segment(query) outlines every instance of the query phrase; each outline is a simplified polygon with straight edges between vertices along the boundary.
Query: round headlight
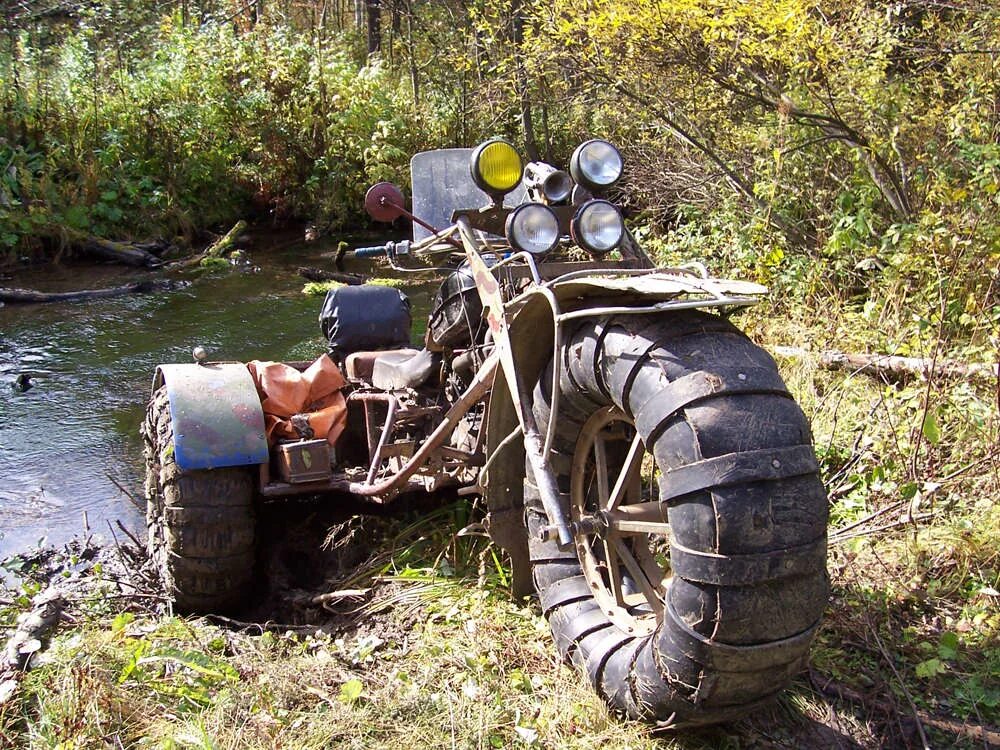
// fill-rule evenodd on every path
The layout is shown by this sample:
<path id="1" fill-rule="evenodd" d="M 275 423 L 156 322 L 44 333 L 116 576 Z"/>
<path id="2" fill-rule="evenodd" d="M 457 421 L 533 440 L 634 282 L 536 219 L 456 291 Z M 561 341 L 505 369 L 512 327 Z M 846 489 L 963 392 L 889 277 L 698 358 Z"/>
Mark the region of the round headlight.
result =
<path id="1" fill-rule="evenodd" d="M 623 160 L 618 150 L 611 144 L 606 141 L 594 139 L 583 143 L 574 151 L 570 161 L 570 172 L 574 180 L 578 183 L 593 191 L 599 191 L 607 188 L 614 184 L 621 177 L 623 169 Z"/>
<path id="2" fill-rule="evenodd" d="M 508 217 L 506 223 L 506 237 L 513 248 L 539 256 L 546 254 L 556 247 L 560 236 L 558 219 L 553 211 L 545 205 L 534 203 L 526 203 L 516 208 Z"/>
<path id="3" fill-rule="evenodd" d="M 473 181 L 482 190 L 494 198 L 501 197 L 515 188 L 520 182 L 522 174 L 522 163 L 518 153 L 512 144 L 501 139 L 492 139 L 477 146 L 472 153 L 470 160 L 470 168 Z"/>
<path id="4" fill-rule="evenodd" d="M 617 247 L 620 243 L 624 234 L 624 224 L 621 214 L 613 204 L 603 200 L 592 200 L 583 205 L 577 212 L 571 223 L 571 233 L 575 242 L 592 253 L 602 255 Z"/>

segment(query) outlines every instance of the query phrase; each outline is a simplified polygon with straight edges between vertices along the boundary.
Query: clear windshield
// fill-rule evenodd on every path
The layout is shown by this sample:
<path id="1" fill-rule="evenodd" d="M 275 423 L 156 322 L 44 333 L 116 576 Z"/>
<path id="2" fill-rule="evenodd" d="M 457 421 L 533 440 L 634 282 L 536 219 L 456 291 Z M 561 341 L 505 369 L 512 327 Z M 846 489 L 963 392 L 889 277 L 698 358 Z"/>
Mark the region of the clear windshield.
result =
<path id="1" fill-rule="evenodd" d="M 413 214 L 439 229 L 449 226 L 454 210 L 485 206 L 490 203 L 489 197 L 474 184 L 470 172 L 469 161 L 473 148 L 456 148 L 424 152 L 414 155 L 411 160 L 412 204 Z M 504 204 L 508 206 L 516 206 L 525 200 L 525 190 L 522 184 L 505 197 Z M 414 222 L 413 229 L 413 241 L 419 241 L 432 233 Z"/>

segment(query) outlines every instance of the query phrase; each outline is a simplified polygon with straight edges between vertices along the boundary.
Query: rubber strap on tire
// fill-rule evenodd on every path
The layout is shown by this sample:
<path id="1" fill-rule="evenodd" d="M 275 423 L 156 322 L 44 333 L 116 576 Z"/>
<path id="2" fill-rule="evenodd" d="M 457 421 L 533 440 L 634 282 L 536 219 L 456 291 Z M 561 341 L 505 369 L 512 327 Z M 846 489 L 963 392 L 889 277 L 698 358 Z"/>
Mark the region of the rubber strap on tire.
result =
<path id="1" fill-rule="evenodd" d="M 597 643 L 591 652 L 587 654 L 585 668 L 592 685 L 596 686 L 600 685 L 602 674 L 606 663 L 613 653 L 636 639 L 632 636 L 624 633 L 616 628 Z"/>
<path id="2" fill-rule="evenodd" d="M 796 661 L 806 655 L 814 634 L 819 625 L 819 620 L 804 631 L 788 638 L 756 645 L 736 646 L 715 641 L 696 632 L 685 623 L 673 607 L 668 596 L 664 612 L 673 623 L 673 627 L 662 628 L 661 652 L 681 654 L 708 668 L 721 672 L 740 673 L 753 673 Z"/>
<path id="3" fill-rule="evenodd" d="M 669 503 L 678 498 L 715 487 L 752 482 L 782 479 L 814 473 L 819 470 L 812 445 L 799 445 L 782 448 L 735 452 L 691 463 L 666 472 L 660 480 L 660 502 Z"/>
<path id="4" fill-rule="evenodd" d="M 758 585 L 780 579 L 817 573 L 825 569 L 826 549 L 826 538 L 823 537 L 811 543 L 764 553 L 733 555 L 722 555 L 690 549 L 672 539 L 670 549 L 670 566 L 673 573 L 687 580 L 723 586 Z"/>
<path id="5" fill-rule="evenodd" d="M 778 374 L 773 369 L 758 367 L 739 367 L 708 373 L 700 371 L 689 374 L 674 381 L 652 396 L 635 411 L 635 427 L 652 445 L 666 426 L 667 418 L 684 408 L 705 398 L 742 393 L 768 393 L 791 397 Z"/>
<path id="6" fill-rule="evenodd" d="M 547 613 L 559 606 L 575 601 L 591 598 L 593 594 L 585 578 L 582 575 L 558 581 L 545 590 L 540 596 L 543 612 Z"/>
<path id="7" fill-rule="evenodd" d="M 613 625 L 593 598 L 585 601 L 570 604 L 560 608 L 553 613 L 549 621 L 557 647 L 562 655 L 566 655 L 586 636 L 598 631 L 609 628 Z"/>

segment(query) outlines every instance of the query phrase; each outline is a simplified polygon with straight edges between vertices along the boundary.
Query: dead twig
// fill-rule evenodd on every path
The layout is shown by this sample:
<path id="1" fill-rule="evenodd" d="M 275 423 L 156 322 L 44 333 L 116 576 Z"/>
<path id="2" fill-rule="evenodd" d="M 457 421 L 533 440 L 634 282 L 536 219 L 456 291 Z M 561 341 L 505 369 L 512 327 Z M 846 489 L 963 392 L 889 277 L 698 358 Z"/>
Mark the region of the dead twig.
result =
<path id="1" fill-rule="evenodd" d="M 830 532 L 830 537 L 836 537 L 846 532 L 878 517 L 894 510 L 900 510 L 905 505 L 907 501 L 903 500 L 888 505 L 873 512 L 868 515 L 845 526 L 834 530 Z"/>
<path id="2" fill-rule="evenodd" d="M 976 741 L 982 741 L 985 747 L 1000 747 L 1000 728 L 980 724 L 978 725 L 931 715 L 924 711 L 916 710 L 920 722 L 935 729 L 966 737 Z M 829 677 L 821 675 L 810 668 L 809 673 L 810 683 L 817 692 L 831 698 L 847 701 L 876 709 L 888 715 L 896 712 L 895 706 L 871 696 L 862 693 Z"/>
<path id="3" fill-rule="evenodd" d="M 850 534 L 843 534 L 833 533 L 829 538 L 829 544 L 839 544 L 849 540 L 863 536 L 868 536 L 904 526 L 915 524 L 919 522 L 933 517 L 937 514 L 932 512 L 913 516 L 908 515 L 897 520 L 891 523 L 863 530 Z"/>
<path id="4" fill-rule="evenodd" d="M 329 592 L 313 597 L 310 601 L 312 604 L 323 605 L 334 602 L 346 600 L 351 601 L 358 601 L 363 600 L 371 591 L 370 587 L 362 589 L 348 589 Z"/>
<path id="5" fill-rule="evenodd" d="M 900 688 L 908 703 L 916 723 L 916 728 L 921 740 L 924 750 L 931 750 L 928 740 L 925 733 L 919 712 L 905 683 L 898 671 L 891 656 L 882 642 L 875 627 L 866 612 L 865 616 L 866 622 L 882 658 L 889 667 L 895 677 Z"/>
<path id="6" fill-rule="evenodd" d="M 244 621 L 215 614 L 208 614 L 203 618 L 211 622 L 244 632 L 257 631 L 259 635 L 268 632 L 282 633 L 289 632 L 307 634 L 313 634 L 320 630 L 327 631 L 327 627 L 319 625 L 297 625 L 278 623 L 268 621 L 261 623 Z"/>
<path id="7" fill-rule="evenodd" d="M 140 543 L 136 536 L 127 529 L 122 523 L 120 519 L 116 519 L 116 525 L 133 543 L 137 549 L 144 549 L 144 545 Z"/>
<path id="8" fill-rule="evenodd" d="M 105 476 L 119 489 L 122 494 L 140 510 L 145 512 L 146 504 L 144 501 L 140 501 L 136 498 L 126 489 L 109 473 L 105 472 Z"/>
<path id="9" fill-rule="evenodd" d="M 131 580 L 132 575 L 130 570 L 130 566 L 126 560 L 118 539 L 109 521 L 108 523 L 108 527 L 113 539 L 116 552 L 122 565 L 122 569 L 132 584 L 136 588 L 141 588 L 134 584 Z M 121 583 L 121 581 L 119 580 L 115 582 Z"/>

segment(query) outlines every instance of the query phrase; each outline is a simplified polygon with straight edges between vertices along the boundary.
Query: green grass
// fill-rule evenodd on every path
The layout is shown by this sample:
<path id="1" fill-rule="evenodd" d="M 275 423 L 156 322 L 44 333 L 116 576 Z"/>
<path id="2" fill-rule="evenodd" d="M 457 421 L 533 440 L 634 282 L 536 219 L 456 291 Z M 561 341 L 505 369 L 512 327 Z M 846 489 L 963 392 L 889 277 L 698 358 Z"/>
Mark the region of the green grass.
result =
<path id="1" fill-rule="evenodd" d="M 260 748 L 388 747 L 769 748 L 831 747 L 852 742 L 863 748 L 919 746 L 921 731 L 933 747 L 977 748 L 1000 740 L 1000 535 L 998 425 L 993 385 L 955 380 L 885 382 L 864 374 L 824 371 L 809 359 L 782 359 L 782 374 L 812 423 L 822 470 L 831 493 L 830 606 L 813 649 L 811 666 L 774 705 L 743 721 L 679 737 L 655 735 L 649 727 L 611 715 L 579 674 L 558 660 L 545 622 L 535 603 L 514 601 L 505 590 L 505 572 L 484 537 L 456 533 L 475 519 L 462 502 L 432 513 L 366 524 L 345 536 L 371 545 L 371 555 L 339 587 L 373 589 L 354 623 L 330 631 L 238 632 L 203 621 L 178 619 L 145 601 L 122 597 L 115 576 L 92 565 L 89 582 L 37 668 L 24 677 L 14 697 L 0 707 L 0 746 L 35 748 L 77 747 Z M 832 349 L 839 336 L 836 320 L 800 328 L 795 313 L 778 322 L 763 308 L 741 322 L 761 341 Z M 24 590 L 0 594 L 0 627 L 9 629 L 39 586 L 29 575 Z"/>

